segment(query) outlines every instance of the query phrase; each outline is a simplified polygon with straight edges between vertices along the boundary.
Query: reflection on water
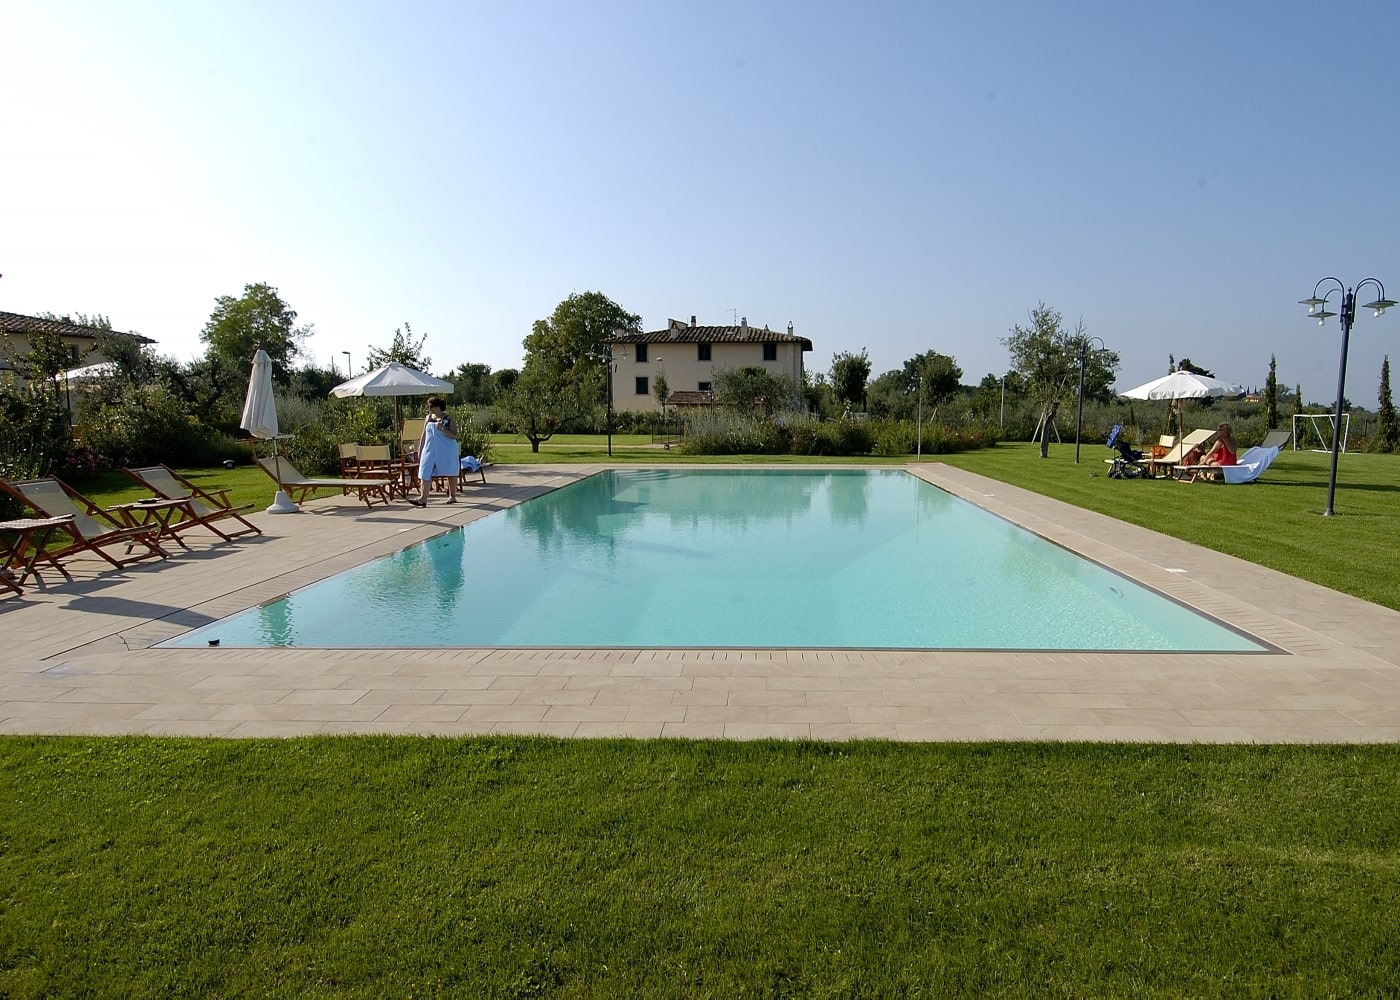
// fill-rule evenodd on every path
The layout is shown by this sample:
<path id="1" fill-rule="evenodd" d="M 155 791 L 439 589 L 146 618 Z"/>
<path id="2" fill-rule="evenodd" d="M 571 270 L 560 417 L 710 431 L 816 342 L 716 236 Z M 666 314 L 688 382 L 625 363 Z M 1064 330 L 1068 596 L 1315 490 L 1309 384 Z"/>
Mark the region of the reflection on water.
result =
<path id="1" fill-rule="evenodd" d="M 675 469 L 606 471 L 294 594 L 283 601 L 187 634 L 174 644 L 197 645 L 217 636 L 223 645 L 460 646 L 560 646 L 1103 649 L 1258 649 L 1241 636 L 899 470 L 741 470 Z"/>

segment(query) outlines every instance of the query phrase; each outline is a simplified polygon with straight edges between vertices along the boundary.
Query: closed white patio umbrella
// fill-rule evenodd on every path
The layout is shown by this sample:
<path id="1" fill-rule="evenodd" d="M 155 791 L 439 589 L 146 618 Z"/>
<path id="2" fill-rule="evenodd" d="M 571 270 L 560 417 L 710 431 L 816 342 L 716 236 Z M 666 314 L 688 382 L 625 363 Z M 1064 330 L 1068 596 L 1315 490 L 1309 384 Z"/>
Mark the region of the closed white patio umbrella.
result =
<path id="1" fill-rule="evenodd" d="M 274 459 L 277 459 L 277 441 L 279 437 L 279 427 L 272 385 L 272 367 L 270 358 L 263 349 L 259 348 L 254 357 L 240 426 L 255 438 L 272 441 Z M 265 510 L 269 513 L 289 513 L 300 511 L 284 491 L 280 481 L 280 462 L 274 461 L 274 468 L 278 471 L 277 482 L 278 488 L 273 503 Z"/>

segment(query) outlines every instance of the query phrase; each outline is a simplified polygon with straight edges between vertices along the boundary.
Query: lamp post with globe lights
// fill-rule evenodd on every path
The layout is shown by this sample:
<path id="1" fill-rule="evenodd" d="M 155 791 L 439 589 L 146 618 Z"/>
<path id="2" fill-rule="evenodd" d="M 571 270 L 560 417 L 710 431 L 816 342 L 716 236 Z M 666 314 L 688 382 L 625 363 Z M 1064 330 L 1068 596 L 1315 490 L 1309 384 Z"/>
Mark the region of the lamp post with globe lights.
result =
<path id="1" fill-rule="evenodd" d="M 1089 337 L 1080 343 L 1078 394 L 1078 406 L 1076 424 L 1076 434 L 1075 465 L 1080 463 L 1080 438 L 1082 423 L 1083 400 L 1085 372 L 1088 351 L 1090 344 L 1097 341 L 1100 351 L 1106 350 L 1106 346 L 1101 338 L 1095 337 Z"/>
<path id="2" fill-rule="evenodd" d="M 1320 326 L 1333 316 L 1339 316 L 1342 334 L 1334 417 L 1328 490 L 1324 516 L 1334 516 L 1334 498 L 1336 483 L 1349 337 L 1350 331 L 1355 319 L 1356 305 L 1356 292 L 1367 285 L 1374 285 L 1377 299 L 1361 307 L 1373 311 L 1373 316 L 1380 317 L 1389 308 L 1394 307 L 1397 303 L 1387 298 L 1383 284 L 1375 277 L 1368 277 L 1349 288 L 1339 278 L 1329 276 L 1318 281 L 1311 296 L 1298 302 L 1308 307 L 1308 315 L 1317 319 Z M 1336 291 L 1342 292 L 1338 312 L 1328 311 L 1330 295 Z M 1327 286 L 1326 295 L 1318 296 L 1323 287 Z"/>

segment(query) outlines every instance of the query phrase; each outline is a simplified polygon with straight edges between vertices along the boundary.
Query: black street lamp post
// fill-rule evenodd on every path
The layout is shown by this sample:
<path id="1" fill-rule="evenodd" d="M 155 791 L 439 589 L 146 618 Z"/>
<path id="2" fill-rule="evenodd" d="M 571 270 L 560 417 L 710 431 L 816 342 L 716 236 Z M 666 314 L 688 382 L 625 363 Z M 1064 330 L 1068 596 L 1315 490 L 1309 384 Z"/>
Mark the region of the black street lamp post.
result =
<path id="1" fill-rule="evenodd" d="M 1338 314 L 1327 310 L 1328 300 L 1333 291 L 1341 290 L 1340 319 L 1342 333 L 1331 451 L 1328 491 L 1324 516 L 1334 516 L 1334 499 L 1339 455 L 1345 378 L 1350 330 L 1354 322 L 1356 309 L 1355 292 L 1368 284 L 1374 285 L 1377 291 L 1377 299 L 1361 307 L 1373 310 L 1374 316 L 1378 317 L 1398 303 L 1387 298 L 1383 284 L 1374 277 L 1367 277 L 1350 289 L 1338 279 L 1330 276 L 1317 282 L 1312 296 L 1298 302 L 1308 306 L 1308 315 L 1317 318 L 1319 325 L 1324 325 L 1327 318 Z M 1336 285 L 1320 298 L 1317 294 L 1324 284 Z"/>
<path id="2" fill-rule="evenodd" d="M 607 374 L 606 430 L 607 436 L 607 451 L 610 458 L 613 454 L 612 447 L 613 378 L 615 364 L 612 345 L 606 343 L 601 346 L 597 352 L 590 353 L 589 356 L 603 360 L 606 366 Z M 621 360 L 626 361 L 625 348 L 618 356 Z"/>
<path id="3" fill-rule="evenodd" d="M 1089 345 L 1097 340 L 1100 350 L 1106 350 L 1106 346 L 1100 337 L 1090 337 L 1081 342 L 1080 349 L 1078 391 L 1078 407 L 1076 425 L 1075 465 L 1080 463 L 1080 437 L 1082 425 L 1083 399 L 1086 361 Z"/>

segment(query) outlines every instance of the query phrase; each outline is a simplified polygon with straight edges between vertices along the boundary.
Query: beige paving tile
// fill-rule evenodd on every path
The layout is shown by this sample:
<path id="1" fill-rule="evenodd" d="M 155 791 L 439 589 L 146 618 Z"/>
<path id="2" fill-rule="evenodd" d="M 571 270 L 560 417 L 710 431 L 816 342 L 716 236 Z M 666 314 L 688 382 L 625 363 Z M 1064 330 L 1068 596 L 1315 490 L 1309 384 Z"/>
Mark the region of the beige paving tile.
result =
<path id="1" fill-rule="evenodd" d="M 400 732 L 446 735 L 492 732 L 533 732 L 559 736 L 648 734 L 687 738 L 885 738 L 911 740 L 1072 739 L 1225 742 L 1395 742 L 1400 732 L 1400 614 L 931 461 L 913 469 L 918 476 L 1271 642 L 1281 651 L 1257 655 L 775 649 L 325 649 L 147 648 L 156 642 L 385 554 L 594 470 L 590 467 L 501 469 L 467 509 L 375 510 L 336 497 L 308 504 L 300 516 L 253 515 L 266 534 L 253 542 L 213 545 L 117 574 L 95 559 L 75 561 L 75 580 L 0 602 L 0 732 L 161 732 L 223 736 L 277 736 L 319 732 Z"/>
<path id="2" fill-rule="evenodd" d="M 732 722 L 724 724 L 724 738 L 742 740 L 769 739 L 798 740 L 807 740 L 812 738 L 810 725 L 804 724 L 763 722 L 759 723 Z"/>
<path id="3" fill-rule="evenodd" d="M 581 721 L 572 735 L 581 738 L 604 738 L 621 737 L 637 739 L 658 739 L 662 734 L 664 723 L 658 722 L 624 721 Z"/>
<path id="4" fill-rule="evenodd" d="M 556 705 L 548 706 L 542 720 L 549 723 L 560 722 L 611 722 L 623 722 L 627 719 L 628 706 L 620 705 Z"/>
<path id="5" fill-rule="evenodd" d="M 655 704 L 627 705 L 626 721 L 671 723 L 685 721 L 686 706 Z"/>
<path id="6" fill-rule="evenodd" d="M 874 740 L 900 740 L 899 727 L 892 725 L 875 724 L 857 725 L 853 723 L 811 722 L 810 727 L 811 739 L 827 741 Z"/>
<path id="7" fill-rule="evenodd" d="M 661 736 L 666 738 L 708 740 L 725 738 L 724 724 L 716 722 L 698 722 L 668 721 L 663 724 Z"/>

